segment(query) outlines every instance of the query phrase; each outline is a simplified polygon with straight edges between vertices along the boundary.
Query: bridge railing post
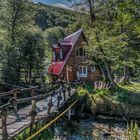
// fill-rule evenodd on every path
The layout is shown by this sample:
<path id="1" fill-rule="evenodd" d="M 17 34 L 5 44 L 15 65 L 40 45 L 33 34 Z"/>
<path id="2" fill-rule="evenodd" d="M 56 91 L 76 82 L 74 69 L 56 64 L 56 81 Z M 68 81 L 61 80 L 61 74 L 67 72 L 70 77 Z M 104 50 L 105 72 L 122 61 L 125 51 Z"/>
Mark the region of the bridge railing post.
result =
<path id="1" fill-rule="evenodd" d="M 50 95 L 49 99 L 48 108 L 48 114 L 50 114 L 51 108 L 53 104 L 52 101 L 52 97 Z"/>
<path id="2" fill-rule="evenodd" d="M 0 115 L 1 115 L 1 122 L 2 120 L 1 124 L 2 122 L 2 128 L 1 126 L 2 132 L 2 140 L 7 140 L 8 138 L 7 125 L 7 110 L 4 108 L 3 108 Z"/>
<path id="3" fill-rule="evenodd" d="M 64 96 L 64 101 L 66 101 L 66 90 L 64 86 L 62 88 L 63 98 Z"/>
<path id="4" fill-rule="evenodd" d="M 34 99 L 32 99 L 31 111 L 30 112 L 31 117 L 30 128 L 30 134 L 32 134 L 34 125 L 35 123 L 35 117 L 37 113 L 36 110 L 36 100 Z M 31 93 L 32 97 L 35 96 L 35 91 L 33 88 L 31 92 L 33 93 Z"/>
<path id="5" fill-rule="evenodd" d="M 13 90 L 14 94 L 14 98 L 10 99 L 10 102 L 14 110 L 14 113 L 18 120 L 20 120 L 20 117 L 18 113 L 17 104 L 17 94 L 21 91 L 19 89 L 15 89 Z"/>
<path id="6" fill-rule="evenodd" d="M 15 89 L 13 90 L 14 94 L 14 98 L 17 99 L 17 89 Z M 17 113 L 17 104 L 15 104 L 14 108 Z"/>
<path id="7" fill-rule="evenodd" d="M 59 91 L 59 95 L 57 97 L 57 101 L 58 99 L 57 104 L 58 109 L 59 107 L 61 99 L 62 101 L 61 91 Z"/>

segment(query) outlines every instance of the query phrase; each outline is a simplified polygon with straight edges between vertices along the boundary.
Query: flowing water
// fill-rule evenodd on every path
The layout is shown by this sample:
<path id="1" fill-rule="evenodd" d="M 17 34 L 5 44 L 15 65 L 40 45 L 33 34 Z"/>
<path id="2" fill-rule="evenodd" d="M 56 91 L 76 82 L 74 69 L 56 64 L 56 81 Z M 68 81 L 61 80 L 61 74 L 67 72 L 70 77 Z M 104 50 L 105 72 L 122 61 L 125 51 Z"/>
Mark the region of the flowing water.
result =
<path id="1" fill-rule="evenodd" d="M 98 118 L 86 117 L 86 118 L 79 120 L 77 120 L 70 122 L 63 120 L 62 119 L 59 123 L 49 130 L 44 131 L 41 135 L 41 140 L 127 140 L 126 136 L 127 132 L 126 127 L 126 123 L 124 122 L 117 121 L 113 119 Z"/>

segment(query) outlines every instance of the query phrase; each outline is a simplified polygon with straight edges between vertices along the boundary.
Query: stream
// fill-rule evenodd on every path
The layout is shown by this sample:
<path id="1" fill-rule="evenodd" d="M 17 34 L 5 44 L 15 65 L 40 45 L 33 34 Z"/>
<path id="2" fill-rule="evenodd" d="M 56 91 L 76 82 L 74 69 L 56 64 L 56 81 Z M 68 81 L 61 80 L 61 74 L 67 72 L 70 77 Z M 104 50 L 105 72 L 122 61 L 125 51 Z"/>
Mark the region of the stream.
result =
<path id="1" fill-rule="evenodd" d="M 69 122 L 69 121 L 65 119 L 61 119 L 54 127 L 49 129 L 49 130 L 44 131 L 41 135 L 41 140 L 46 140 L 46 136 L 47 138 L 47 140 L 127 140 L 126 135 L 127 135 L 127 131 L 126 126 L 128 125 L 124 122 L 110 118 L 110 119 L 102 117 L 96 117 L 96 118 L 89 116 L 87 117 L 86 115 L 86 117 L 79 120 L 74 120 Z"/>

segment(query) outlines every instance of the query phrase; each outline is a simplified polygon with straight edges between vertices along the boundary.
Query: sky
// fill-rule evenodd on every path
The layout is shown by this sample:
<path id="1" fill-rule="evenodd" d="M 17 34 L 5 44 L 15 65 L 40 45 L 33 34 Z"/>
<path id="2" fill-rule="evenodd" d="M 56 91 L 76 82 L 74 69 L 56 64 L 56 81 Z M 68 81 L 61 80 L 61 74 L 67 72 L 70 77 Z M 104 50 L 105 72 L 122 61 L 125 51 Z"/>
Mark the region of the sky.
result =
<path id="1" fill-rule="evenodd" d="M 67 6 L 70 5 L 70 4 L 71 3 L 66 0 L 32 0 L 35 2 L 41 2 L 47 4 L 52 4 L 61 3 L 67 5 Z"/>

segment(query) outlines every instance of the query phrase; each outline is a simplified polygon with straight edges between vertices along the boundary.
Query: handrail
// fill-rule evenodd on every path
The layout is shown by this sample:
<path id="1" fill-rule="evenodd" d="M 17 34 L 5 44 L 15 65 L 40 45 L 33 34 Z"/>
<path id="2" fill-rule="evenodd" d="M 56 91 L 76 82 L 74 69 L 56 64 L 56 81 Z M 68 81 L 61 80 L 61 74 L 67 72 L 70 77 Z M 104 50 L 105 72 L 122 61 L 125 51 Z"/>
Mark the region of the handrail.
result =
<path id="1" fill-rule="evenodd" d="M 1 93 L 0 92 L 0 97 L 9 96 L 13 94 L 13 90 L 10 91 Z"/>
<path id="2" fill-rule="evenodd" d="M 27 140 L 32 140 L 34 138 L 43 131 L 45 130 L 52 124 L 61 117 L 71 108 L 79 101 L 77 100 L 75 101 L 65 110 L 55 118 L 50 122 L 36 132 L 26 139 Z"/>
<path id="3" fill-rule="evenodd" d="M 20 114 L 19 116 L 18 110 L 17 108 L 18 104 L 22 103 L 31 102 L 31 106 L 29 114 L 30 118 L 31 116 L 30 129 L 31 134 L 33 130 L 33 125 L 35 122 L 35 118 L 37 114 L 36 109 L 36 101 L 43 99 L 45 99 L 49 97 L 51 97 L 48 101 L 47 106 L 47 111 L 49 115 L 50 113 L 50 111 L 53 105 L 52 101 L 52 97 L 54 96 L 56 96 L 57 105 L 57 109 L 58 107 L 59 109 L 61 101 L 63 96 L 65 102 L 66 100 L 66 91 L 68 91 L 68 95 L 70 98 L 71 94 L 71 88 L 66 86 L 67 85 L 63 85 L 56 90 L 53 89 L 53 91 L 47 93 L 41 94 L 36 94 L 35 91 L 38 87 L 39 86 L 35 86 L 28 88 L 20 89 L 16 89 L 9 92 L 8 91 L 6 96 L 10 95 L 14 95 L 13 97 L 9 99 L 8 103 L 5 104 L 0 106 L 0 113 L 2 128 L 1 126 L 2 132 L 2 138 L 5 140 L 7 140 L 9 136 L 8 135 L 7 126 L 7 122 L 8 112 L 7 108 L 9 108 L 13 110 L 15 115 L 17 118 L 17 120 L 20 119 Z M 24 97 L 17 98 L 17 94 L 21 94 L 22 91 L 29 91 L 31 95 L 31 97 L 23 98 Z M 0 93 L 0 97 L 4 97 L 4 95 L 6 92 L 5 92 L 1 94 Z"/>
<path id="4" fill-rule="evenodd" d="M 31 97 L 20 99 L 16 100 L 16 104 L 22 103 L 29 102 L 33 100 L 38 100 L 50 97 L 51 96 L 54 94 L 54 92 L 50 92 L 48 93 L 42 94 Z M 6 107 L 11 106 L 11 102 L 10 104 L 9 102 L 5 104 L 0 106 L 0 110 L 1 110 Z M 60 91 L 62 89 L 60 88 L 55 91 L 55 94 L 56 93 Z M 36 88 L 31 88 L 34 89 Z M 24 89 L 24 91 L 25 91 L 25 90 Z"/>
<path id="5" fill-rule="evenodd" d="M 21 92 L 25 91 L 29 91 L 33 89 L 37 89 L 39 87 L 37 86 L 32 86 L 32 87 L 20 89 L 14 89 L 10 91 L 6 92 L 0 93 L 0 97 L 8 96 L 12 95 L 16 92 L 20 94 Z"/>

